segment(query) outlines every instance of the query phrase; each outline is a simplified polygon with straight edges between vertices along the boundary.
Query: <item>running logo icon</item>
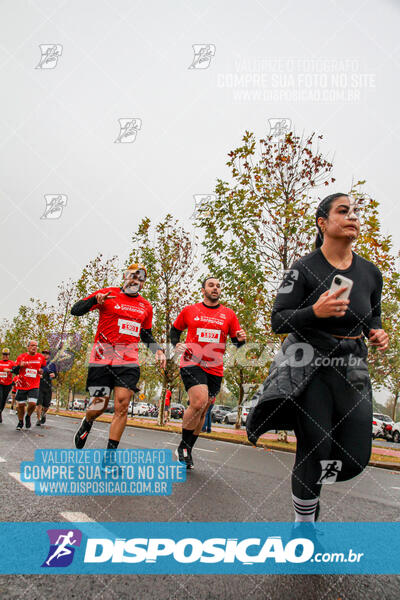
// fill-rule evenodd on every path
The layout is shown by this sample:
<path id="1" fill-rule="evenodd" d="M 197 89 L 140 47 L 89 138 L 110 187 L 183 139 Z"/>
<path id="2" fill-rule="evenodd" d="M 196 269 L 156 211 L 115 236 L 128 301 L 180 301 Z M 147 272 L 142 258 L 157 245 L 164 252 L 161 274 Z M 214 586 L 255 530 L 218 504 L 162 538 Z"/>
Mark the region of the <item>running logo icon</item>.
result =
<path id="1" fill-rule="evenodd" d="M 321 468 L 321 475 L 317 483 L 320 484 L 331 484 L 335 482 L 342 468 L 342 460 L 320 460 Z"/>
<path id="2" fill-rule="evenodd" d="M 269 135 L 278 140 L 282 141 L 289 132 L 291 127 L 291 120 L 287 118 L 275 118 L 268 120 L 269 126 Z"/>
<path id="3" fill-rule="evenodd" d="M 216 194 L 195 194 L 193 196 L 195 203 L 195 207 L 190 219 L 196 219 L 200 215 L 203 217 L 207 217 L 211 216 L 211 211 L 209 207 L 213 201 L 214 202 L 216 198 Z M 203 209 L 200 211 L 201 207 Z"/>
<path id="4" fill-rule="evenodd" d="M 45 210 L 41 217 L 41 219 L 51 220 L 58 219 L 61 217 L 64 208 L 67 204 L 67 196 L 63 194 L 48 194 L 44 196 L 46 204 Z"/>
<path id="5" fill-rule="evenodd" d="M 277 293 L 284 293 L 286 294 L 292 292 L 295 283 L 299 276 L 299 272 L 295 269 L 283 271 L 283 278 L 280 286 Z"/>
<path id="6" fill-rule="evenodd" d="M 57 66 L 59 57 L 62 55 L 63 46 L 59 44 L 41 44 L 39 46 L 41 53 L 41 57 L 38 65 L 34 68 L 39 69 L 53 69 Z"/>
<path id="7" fill-rule="evenodd" d="M 49 535 L 50 546 L 48 554 L 44 562 L 40 567 L 52 567 L 56 568 L 69 566 L 73 560 L 76 547 L 80 546 L 82 538 L 82 532 L 77 529 L 51 529 L 53 530 L 47 530 L 48 537 Z"/>
<path id="8" fill-rule="evenodd" d="M 138 118 L 122 118 L 117 120 L 119 121 L 120 131 L 117 138 L 114 143 L 132 143 L 136 140 L 137 132 L 141 129 L 142 125 L 142 120 Z"/>
<path id="9" fill-rule="evenodd" d="M 216 46 L 213 44 L 194 44 L 192 46 L 194 53 L 192 64 L 187 68 L 192 69 L 206 69 L 210 66 L 211 60 L 215 55 L 216 50 Z"/>

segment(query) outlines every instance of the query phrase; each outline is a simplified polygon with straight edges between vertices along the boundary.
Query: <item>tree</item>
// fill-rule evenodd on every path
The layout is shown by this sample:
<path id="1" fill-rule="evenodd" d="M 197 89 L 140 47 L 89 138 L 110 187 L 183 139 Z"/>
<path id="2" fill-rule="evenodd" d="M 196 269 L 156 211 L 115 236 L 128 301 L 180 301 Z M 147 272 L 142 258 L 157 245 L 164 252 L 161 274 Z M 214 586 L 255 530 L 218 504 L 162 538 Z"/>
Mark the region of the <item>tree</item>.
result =
<path id="1" fill-rule="evenodd" d="M 222 280 L 225 298 L 238 315 L 242 325 L 250 335 L 250 339 L 259 346 L 251 348 L 254 358 L 265 356 L 265 340 L 273 336 L 270 325 L 270 316 L 277 283 L 281 278 L 282 271 L 288 269 L 294 261 L 309 250 L 315 237 L 315 188 L 335 181 L 330 175 L 332 164 L 319 152 L 318 141 L 323 137 L 312 134 L 306 138 L 300 138 L 290 131 L 282 142 L 278 142 L 271 136 L 261 140 L 258 153 L 254 133 L 245 132 L 243 144 L 229 153 L 228 166 L 231 170 L 231 182 L 217 180 L 215 202 L 211 199 L 201 205 L 196 223 L 204 232 L 205 263 L 213 274 Z M 237 397 L 239 405 L 237 427 L 240 427 L 241 407 L 244 395 L 243 384 L 248 377 L 260 381 L 264 376 L 265 360 L 262 368 L 250 369 L 237 364 L 227 369 L 226 374 L 228 384 Z"/>
<path id="2" fill-rule="evenodd" d="M 150 218 L 144 218 L 141 222 L 137 231 L 132 238 L 132 249 L 127 260 L 126 265 L 133 263 L 140 263 L 146 266 L 148 273 L 148 280 L 143 294 L 152 304 L 154 311 L 154 323 L 153 328 L 156 340 L 167 347 L 167 367 L 161 376 L 156 372 L 149 354 L 146 363 L 142 368 L 146 381 L 150 381 L 154 378 L 161 383 L 161 398 L 159 416 L 159 424 L 163 423 L 165 391 L 169 388 L 172 392 L 177 385 L 179 370 L 170 350 L 170 328 L 175 318 L 185 305 L 193 301 L 193 281 L 198 268 L 195 262 L 197 249 L 196 237 L 187 232 L 169 213 L 165 218 L 152 228 Z"/>
<path id="3" fill-rule="evenodd" d="M 390 342 L 388 350 L 383 353 L 375 348 L 370 348 L 369 355 L 369 367 L 372 383 L 378 388 L 386 388 L 391 394 L 391 407 L 393 418 L 395 417 L 399 395 L 400 367 L 400 277 L 398 266 L 400 253 L 394 251 L 393 246 L 392 236 L 382 234 L 379 215 L 379 201 L 370 197 L 363 189 L 365 181 L 360 181 L 353 185 L 350 193 L 360 207 L 360 235 L 354 247 L 358 254 L 371 261 L 381 270 L 383 278 L 382 303 L 382 325 L 389 336 Z"/>

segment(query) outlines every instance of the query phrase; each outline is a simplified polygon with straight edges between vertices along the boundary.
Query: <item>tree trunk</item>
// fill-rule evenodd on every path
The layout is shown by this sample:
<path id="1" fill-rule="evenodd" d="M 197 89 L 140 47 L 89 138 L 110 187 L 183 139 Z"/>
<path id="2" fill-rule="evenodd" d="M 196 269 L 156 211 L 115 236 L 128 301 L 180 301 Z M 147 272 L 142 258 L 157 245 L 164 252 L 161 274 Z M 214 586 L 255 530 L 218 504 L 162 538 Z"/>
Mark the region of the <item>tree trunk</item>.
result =
<path id="1" fill-rule="evenodd" d="M 238 410 L 237 419 L 235 425 L 235 429 L 240 429 L 241 425 L 242 408 L 242 404 L 244 395 L 243 385 L 244 381 L 244 377 L 243 370 L 241 367 L 239 370 L 239 380 L 240 384 L 239 389 Z"/>
<path id="2" fill-rule="evenodd" d="M 396 423 L 396 414 L 398 401 L 400 393 L 399 391 L 397 391 L 394 396 L 393 406 L 392 413 L 392 418 Z"/>

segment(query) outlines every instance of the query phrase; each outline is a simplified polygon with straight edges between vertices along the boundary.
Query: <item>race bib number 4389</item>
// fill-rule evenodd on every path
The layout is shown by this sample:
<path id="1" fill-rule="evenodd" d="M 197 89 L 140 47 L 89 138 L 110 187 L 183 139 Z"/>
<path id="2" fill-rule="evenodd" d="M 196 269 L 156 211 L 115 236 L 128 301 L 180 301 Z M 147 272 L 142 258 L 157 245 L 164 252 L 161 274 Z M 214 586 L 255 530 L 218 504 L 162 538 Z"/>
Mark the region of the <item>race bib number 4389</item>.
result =
<path id="1" fill-rule="evenodd" d="M 221 331 L 219 330 L 208 329 L 202 328 L 197 328 L 196 332 L 198 337 L 198 341 L 200 342 L 211 343 L 219 343 L 220 341 Z"/>
<path id="2" fill-rule="evenodd" d="M 135 322 L 133 321 L 122 319 L 118 319 L 119 333 L 122 334 L 135 336 L 139 336 L 140 332 L 140 323 Z"/>

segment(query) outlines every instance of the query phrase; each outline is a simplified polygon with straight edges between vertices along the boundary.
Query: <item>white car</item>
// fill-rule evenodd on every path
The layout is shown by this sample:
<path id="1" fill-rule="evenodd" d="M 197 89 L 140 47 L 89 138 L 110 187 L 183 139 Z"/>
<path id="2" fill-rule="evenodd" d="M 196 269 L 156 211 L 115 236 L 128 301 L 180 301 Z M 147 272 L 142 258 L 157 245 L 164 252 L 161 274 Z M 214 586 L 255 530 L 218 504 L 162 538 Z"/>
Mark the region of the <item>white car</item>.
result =
<path id="1" fill-rule="evenodd" d="M 226 413 L 222 422 L 232 424 L 236 423 L 238 411 L 237 407 L 230 412 Z M 250 409 L 247 407 L 245 407 L 243 405 L 242 409 L 241 422 L 243 426 L 246 423 L 248 414 Z"/>
<path id="2" fill-rule="evenodd" d="M 143 402 L 138 402 L 140 403 L 134 403 L 133 408 L 132 414 L 134 415 L 143 416 L 147 415 L 149 408 L 147 403 Z"/>
<path id="3" fill-rule="evenodd" d="M 73 409 L 82 410 L 86 409 L 85 408 L 85 404 L 84 400 L 76 399 L 73 402 Z"/>
<path id="4" fill-rule="evenodd" d="M 400 443 L 400 422 L 396 422 L 392 427 L 392 438 L 393 442 L 398 443 Z"/>
<path id="5" fill-rule="evenodd" d="M 388 440 L 392 440 L 392 430 L 394 425 L 394 422 L 389 416 L 382 413 L 373 413 L 372 430 L 372 438 L 380 437 Z"/>
<path id="6" fill-rule="evenodd" d="M 372 438 L 374 439 L 383 435 L 383 421 L 373 416 L 372 425 Z"/>

